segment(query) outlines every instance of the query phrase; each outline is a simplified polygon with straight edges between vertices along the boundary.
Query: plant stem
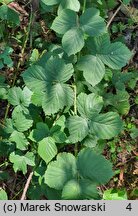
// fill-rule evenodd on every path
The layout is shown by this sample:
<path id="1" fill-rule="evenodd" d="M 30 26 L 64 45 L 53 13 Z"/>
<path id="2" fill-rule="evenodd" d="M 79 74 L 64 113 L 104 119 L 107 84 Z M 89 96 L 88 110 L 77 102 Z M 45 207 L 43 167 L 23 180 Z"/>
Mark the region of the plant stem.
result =
<path id="1" fill-rule="evenodd" d="M 84 13 L 86 8 L 86 4 L 87 0 L 84 0 L 83 5 L 82 13 Z"/>
<path id="2" fill-rule="evenodd" d="M 73 84 L 74 90 L 74 116 L 77 115 L 77 92 L 75 82 L 75 77 L 74 80 L 74 86 Z M 75 143 L 75 149 L 74 147 L 75 156 L 77 156 L 78 152 L 78 143 Z"/>
<path id="3" fill-rule="evenodd" d="M 33 176 L 33 172 L 30 173 L 24 188 L 22 195 L 20 200 L 25 200 L 26 198 L 26 194 L 28 189 Z"/>
<path id="4" fill-rule="evenodd" d="M 21 57 L 25 56 L 24 55 L 27 44 L 28 39 L 29 37 L 31 26 L 33 15 L 31 10 L 29 25 L 28 26 L 27 32 L 26 30 L 25 33 L 25 37 L 22 48 L 21 53 Z M 11 87 L 14 87 L 18 74 L 20 66 L 21 66 L 22 58 L 20 58 L 18 62 L 17 67 L 14 74 L 13 81 Z M 8 115 L 10 106 L 10 103 L 8 102 L 6 109 L 3 123 L 5 123 L 5 121 Z"/>
<path id="5" fill-rule="evenodd" d="M 74 115 L 77 115 L 77 105 L 76 104 L 77 100 L 76 95 L 77 97 L 76 85 L 72 86 L 74 87 Z"/>

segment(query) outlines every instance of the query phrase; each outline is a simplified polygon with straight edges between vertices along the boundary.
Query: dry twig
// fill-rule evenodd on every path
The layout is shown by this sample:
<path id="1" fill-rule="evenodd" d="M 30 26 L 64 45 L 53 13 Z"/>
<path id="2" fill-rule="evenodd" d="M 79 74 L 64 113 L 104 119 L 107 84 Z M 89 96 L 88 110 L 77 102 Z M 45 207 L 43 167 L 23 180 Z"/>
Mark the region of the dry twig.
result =
<path id="1" fill-rule="evenodd" d="M 121 4 L 116 10 L 113 15 L 109 21 L 107 25 L 107 28 L 109 28 L 109 27 L 117 14 L 120 10 L 121 8 Z"/>
<path id="2" fill-rule="evenodd" d="M 31 180 L 32 180 L 33 172 L 30 173 L 24 188 L 22 195 L 20 200 L 25 200 L 26 198 L 26 194 L 30 184 Z"/>

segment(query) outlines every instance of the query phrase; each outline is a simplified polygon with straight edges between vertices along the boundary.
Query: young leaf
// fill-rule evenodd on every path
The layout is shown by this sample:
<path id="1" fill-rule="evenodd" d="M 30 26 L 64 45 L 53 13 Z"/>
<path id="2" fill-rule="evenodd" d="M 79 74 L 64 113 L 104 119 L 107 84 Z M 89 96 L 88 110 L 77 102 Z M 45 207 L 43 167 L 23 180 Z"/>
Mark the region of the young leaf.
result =
<path id="1" fill-rule="evenodd" d="M 81 71 L 83 71 L 83 75 L 87 82 L 91 84 L 93 86 L 97 85 L 103 78 L 105 74 L 105 67 L 103 63 L 102 62 L 99 57 L 92 55 L 87 55 L 82 57 L 81 57 L 78 63 L 77 64 L 77 68 Z"/>
<path id="2" fill-rule="evenodd" d="M 117 135 L 121 130 L 122 128 L 122 122 L 118 114 L 114 112 L 107 112 L 109 113 L 102 114 L 98 114 L 92 117 L 90 125 L 90 131 L 96 135 L 99 139 L 110 139 Z"/>
<path id="3" fill-rule="evenodd" d="M 24 155 L 19 155 L 17 152 L 17 154 L 14 152 L 13 151 L 10 155 L 9 159 L 11 163 L 12 162 L 13 163 L 13 167 L 15 172 L 20 171 L 22 171 L 24 175 L 25 173 L 26 175 L 27 169 L 27 165 L 34 166 L 35 166 L 34 158 L 34 154 L 32 152 L 28 152 Z"/>
<path id="4" fill-rule="evenodd" d="M 88 127 L 88 123 L 87 119 L 81 118 L 83 117 L 76 116 L 72 116 L 68 118 L 67 123 L 66 125 L 68 129 L 70 134 L 69 139 L 71 143 L 75 143 L 79 141 L 82 141 L 87 135 L 89 131 Z"/>
<path id="5" fill-rule="evenodd" d="M 68 153 L 60 153 L 59 155 L 58 153 L 57 160 L 53 162 L 52 162 L 48 165 L 47 170 L 46 170 L 44 178 L 45 178 L 45 182 L 49 187 L 54 188 L 58 190 L 61 190 L 67 182 L 75 177 L 77 173 L 76 163 L 76 159 L 75 158 L 72 154 Z"/>
<path id="6" fill-rule="evenodd" d="M 106 160 L 103 156 L 99 155 L 98 155 L 95 153 L 89 148 L 84 148 L 86 149 L 81 150 L 79 154 L 78 153 L 77 165 L 79 172 L 82 177 L 90 180 L 99 184 L 104 184 L 108 182 L 113 175 L 112 168 L 112 166 L 110 162 Z"/>
<path id="7" fill-rule="evenodd" d="M 78 111 L 82 117 L 87 118 L 91 118 L 95 113 L 99 113 L 101 110 L 103 106 L 103 101 L 102 97 L 97 95 L 93 93 L 88 95 L 84 93 L 81 93 L 77 98 L 77 105 Z"/>
<path id="8" fill-rule="evenodd" d="M 54 158 L 57 153 L 57 147 L 56 147 L 54 139 L 52 137 L 49 137 L 45 138 L 39 142 L 38 149 L 38 153 L 40 156 L 46 163 L 47 164 Z"/>
<path id="9" fill-rule="evenodd" d="M 16 131 L 14 131 L 11 135 L 9 139 L 11 139 L 9 140 L 16 143 L 16 147 L 21 150 L 26 150 L 27 147 L 29 143 L 28 142 L 24 134 L 20 132 Z"/>

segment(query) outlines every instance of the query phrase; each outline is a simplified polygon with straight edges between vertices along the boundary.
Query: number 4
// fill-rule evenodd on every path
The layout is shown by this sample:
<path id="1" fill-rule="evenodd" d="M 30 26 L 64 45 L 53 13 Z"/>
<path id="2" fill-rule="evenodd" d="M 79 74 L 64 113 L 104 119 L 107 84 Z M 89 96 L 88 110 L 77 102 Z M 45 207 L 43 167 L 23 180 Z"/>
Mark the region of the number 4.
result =
<path id="1" fill-rule="evenodd" d="M 132 209 L 131 203 L 129 203 L 126 208 L 127 210 L 131 211 Z"/>

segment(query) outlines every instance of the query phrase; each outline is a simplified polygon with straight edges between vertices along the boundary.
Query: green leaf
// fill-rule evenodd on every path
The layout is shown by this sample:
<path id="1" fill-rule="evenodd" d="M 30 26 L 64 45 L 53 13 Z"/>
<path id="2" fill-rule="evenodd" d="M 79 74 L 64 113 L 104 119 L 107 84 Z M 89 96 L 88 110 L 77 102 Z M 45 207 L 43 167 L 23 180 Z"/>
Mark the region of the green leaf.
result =
<path id="1" fill-rule="evenodd" d="M 12 119 L 14 127 L 16 127 L 16 129 L 20 132 L 22 132 L 27 131 L 31 126 L 32 128 L 33 122 L 33 121 L 30 115 L 28 114 L 24 114 L 20 109 L 16 109 L 16 107 L 12 113 Z"/>
<path id="2" fill-rule="evenodd" d="M 60 13 L 63 9 L 70 9 L 74 11 L 79 11 L 80 7 L 80 4 L 78 0 L 63 0 L 59 1 L 61 2 L 59 6 L 58 12 Z"/>
<path id="3" fill-rule="evenodd" d="M 11 134 L 13 132 L 15 132 L 13 131 L 17 128 L 14 127 L 12 119 L 8 118 L 7 118 L 5 122 L 5 126 L 4 130 L 7 134 Z"/>
<path id="4" fill-rule="evenodd" d="M 122 190 L 116 189 L 111 189 L 104 191 L 103 198 L 105 200 L 127 200 L 128 198 L 127 199 L 127 194 L 125 190 L 123 188 Z"/>
<path id="5" fill-rule="evenodd" d="M 106 32 L 106 26 L 104 22 L 104 20 L 101 16 L 100 18 L 100 11 L 95 8 L 90 8 L 88 9 L 81 15 L 80 20 L 80 26 L 84 32 L 91 36 L 97 36 Z"/>
<path id="6" fill-rule="evenodd" d="M 39 142 L 38 149 L 38 153 L 40 156 L 46 163 L 47 164 L 54 158 L 57 153 L 57 147 L 56 147 L 54 139 L 52 137 L 48 137 L 46 138 L 45 138 L 41 141 Z"/>
<path id="7" fill-rule="evenodd" d="M 64 115 L 62 115 L 62 117 L 61 115 L 59 119 L 58 117 L 58 119 L 55 123 L 55 125 L 57 125 L 61 127 L 61 131 L 64 131 L 65 127 L 65 123 L 66 119 Z"/>
<path id="8" fill-rule="evenodd" d="M 67 200 L 71 200 L 88 199 L 93 199 L 98 197 L 98 192 L 96 186 L 97 185 L 92 182 L 86 179 L 83 179 L 78 181 L 73 179 L 73 180 L 68 181 L 64 187 L 62 193 L 62 199 Z"/>
<path id="9" fill-rule="evenodd" d="M 10 89 L 9 88 L 8 95 L 8 99 L 9 103 L 15 106 L 21 105 L 19 106 L 23 107 L 28 107 L 31 101 L 31 97 L 32 93 L 26 86 L 23 90 L 19 87 L 14 87 Z"/>
<path id="10" fill-rule="evenodd" d="M 32 130 L 29 136 L 29 140 L 30 139 L 35 142 L 39 142 L 45 138 L 49 136 L 49 129 L 47 125 L 48 124 L 46 124 L 42 122 L 38 122 L 36 125 L 36 129 Z"/>
<path id="11" fill-rule="evenodd" d="M 97 144 L 98 138 L 93 134 L 92 134 L 89 132 L 88 136 L 83 140 L 82 144 L 87 147 L 94 148 Z"/>
<path id="12" fill-rule="evenodd" d="M 82 179 L 80 180 L 81 192 L 82 192 L 81 199 L 97 199 L 99 198 L 97 186 L 97 183 L 94 183 L 94 182 L 87 179 Z"/>
<path id="13" fill-rule="evenodd" d="M 58 190 L 61 190 L 67 182 L 75 177 L 77 172 L 76 164 L 76 160 L 74 156 L 72 154 L 68 153 L 60 153 L 59 155 L 58 153 L 57 160 L 53 162 L 52 162 L 48 165 L 47 170 L 46 170 L 44 178 L 45 178 L 45 182 L 49 187 L 54 188 Z"/>
<path id="14" fill-rule="evenodd" d="M 63 49 L 65 50 L 68 55 L 69 56 L 73 54 L 75 54 L 80 51 L 81 51 L 81 50 L 84 46 L 84 36 L 82 30 L 76 27 L 77 28 L 73 28 L 66 32 L 63 37 L 62 40 Z"/>
<path id="15" fill-rule="evenodd" d="M 76 200 L 80 198 L 81 194 L 81 188 L 78 181 L 77 181 L 73 179 L 73 180 L 68 181 L 65 185 L 62 192 L 62 199 L 65 200 Z"/>
<path id="16" fill-rule="evenodd" d="M 65 106 L 70 107 L 73 103 L 74 95 L 73 90 L 66 84 L 58 83 L 54 85 L 53 85 L 48 92 L 45 92 L 45 94 L 43 98 L 42 105 L 44 111 L 46 115 L 54 114 L 55 113 L 59 111 L 59 109 L 63 109 L 64 107 Z"/>
<path id="17" fill-rule="evenodd" d="M 71 106 L 73 102 L 74 95 L 73 90 L 68 86 L 70 85 L 64 83 L 69 80 L 71 77 L 74 71 L 73 66 L 72 64 L 65 64 L 64 60 L 56 57 L 48 60 L 49 61 L 45 64 L 40 66 L 36 65 L 29 68 L 25 72 L 23 75 L 24 81 L 26 84 L 33 92 L 35 94 L 37 88 L 37 92 L 43 92 L 42 99 L 41 97 L 42 102 L 42 106 L 46 115 L 54 114 L 55 113 L 64 108 L 64 106 Z M 39 99 L 40 101 L 40 96 Z M 36 102 L 36 97 L 35 100 Z"/>
<path id="18" fill-rule="evenodd" d="M 102 97 L 97 95 L 93 93 L 88 95 L 85 93 L 81 93 L 77 98 L 77 105 L 78 111 L 82 117 L 87 118 L 91 118 L 95 113 L 99 113 L 101 110 L 103 106 L 103 101 Z"/>
<path id="19" fill-rule="evenodd" d="M 99 139 L 110 139 L 117 135 L 121 130 L 122 128 L 122 122 L 118 114 L 114 112 L 107 112 L 109 113 L 102 114 L 98 114 L 92 117 L 94 118 L 91 119 L 90 128 L 91 132 L 95 134 Z"/>
<path id="20" fill-rule="evenodd" d="M 79 154 L 78 153 L 77 165 L 79 172 L 82 177 L 90 180 L 99 184 L 104 184 L 108 182 L 113 175 L 112 168 L 112 166 L 110 162 L 106 160 L 103 156 L 99 155 L 98 155 L 91 150 L 92 149 L 86 148 L 82 150 L 81 150 Z"/>
<path id="21" fill-rule="evenodd" d="M 4 140 L 3 138 L 3 141 L 0 141 L 0 157 L 4 157 L 5 158 L 9 156 L 9 154 L 15 150 L 15 145 L 8 140 Z"/>
<path id="22" fill-rule="evenodd" d="M 91 84 L 93 86 L 97 85 L 103 78 L 105 74 L 105 67 L 101 60 L 100 61 L 99 57 L 91 55 L 88 55 L 81 57 L 77 65 L 77 68 L 82 71 L 83 71 L 83 75 L 87 82 Z"/>
<path id="23" fill-rule="evenodd" d="M 74 11 L 67 9 L 63 10 L 59 15 L 59 16 L 56 17 L 52 24 L 51 29 L 58 33 L 59 34 L 64 34 L 69 30 L 72 28 L 77 27 L 77 15 Z"/>
<path id="24" fill-rule="evenodd" d="M 106 95 L 106 103 L 107 105 L 111 105 L 115 107 L 118 111 L 120 114 L 124 115 L 128 114 L 128 113 L 130 109 L 129 97 L 130 97 L 128 93 L 126 92 L 128 91 L 117 91 L 117 94 L 115 95 L 110 93 Z"/>
<path id="25" fill-rule="evenodd" d="M 4 191 L 1 187 L 0 190 L 0 200 L 8 200 L 8 197 L 6 191 L 5 193 L 5 189 Z"/>
<path id="26" fill-rule="evenodd" d="M 20 171 L 22 171 L 24 175 L 25 173 L 26 175 L 27 169 L 27 165 L 34 166 L 35 166 L 34 158 L 34 154 L 32 152 L 28 152 L 24 155 L 19 155 L 17 152 L 17 154 L 14 152 L 13 151 L 10 155 L 9 159 L 11 163 L 12 162 L 13 164 L 13 168 L 15 172 Z"/>
<path id="27" fill-rule="evenodd" d="M 0 99 L 7 99 L 7 92 L 8 86 L 9 85 L 5 84 L 5 77 L 1 75 L 0 76 Z"/>
<path id="28" fill-rule="evenodd" d="M 52 1 L 47 0 L 43 0 L 43 2 L 47 5 L 55 5 L 60 3 L 62 1 L 60 0 L 50 0 Z"/>
<path id="29" fill-rule="evenodd" d="M 70 9 L 75 11 L 79 11 L 80 7 L 80 4 L 78 0 L 50 0 L 52 1 L 47 0 L 43 0 L 43 2 L 47 5 L 51 6 L 52 5 L 60 4 L 59 7 L 58 12 L 60 12 L 64 9 Z"/>
<path id="30" fill-rule="evenodd" d="M 113 69 L 120 69 L 126 65 L 130 59 L 132 55 L 132 54 L 126 46 L 120 42 L 116 42 L 114 43 L 109 46 L 105 47 L 101 54 L 99 54 L 100 59 L 108 66 Z"/>
<path id="31" fill-rule="evenodd" d="M 88 39 L 87 46 L 89 50 L 90 50 L 92 54 L 97 56 L 102 62 L 108 66 L 113 69 L 120 69 L 126 65 L 130 59 L 132 55 L 132 54 L 128 48 L 123 44 L 120 42 L 111 43 L 110 40 L 109 36 L 110 35 L 106 34 L 98 37 Z"/>
<path id="32" fill-rule="evenodd" d="M 28 88 L 31 88 L 34 92 L 37 87 L 37 90 L 44 91 L 50 88 L 49 85 L 53 85 L 57 83 L 64 83 L 70 79 L 73 74 L 74 71 L 73 66 L 72 64 L 65 64 L 64 60 L 57 57 L 56 57 L 48 60 L 45 65 L 42 64 L 41 66 L 37 65 L 34 65 L 30 67 L 26 70 L 22 76 L 23 76 L 24 80 L 28 86 Z"/>
<path id="33" fill-rule="evenodd" d="M 56 143 L 64 143 L 65 142 L 67 138 L 65 133 L 62 131 L 61 132 L 61 127 L 58 125 L 54 125 L 50 130 L 51 137 L 53 137 L 53 139 L 54 139 Z"/>
<path id="34" fill-rule="evenodd" d="M 68 118 L 67 123 L 66 125 L 68 129 L 70 134 L 69 139 L 71 143 L 75 143 L 79 141 L 82 141 L 87 135 L 89 131 L 88 127 L 88 123 L 87 119 L 81 118 L 83 117 L 76 116 L 72 116 Z"/>
<path id="35" fill-rule="evenodd" d="M 9 139 L 11 139 L 9 140 L 16 143 L 16 147 L 21 150 L 26 150 L 27 147 L 29 143 L 28 142 L 24 134 L 20 132 L 16 131 L 14 131 L 11 135 Z"/>
<path id="36" fill-rule="evenodd" d="M 138 128 L 132 128 L 131 131 L 130 135 L 132 139 L 134 139 L 138 137 Z"/>
<path id="37" fill-rule="evenodd" d="M 14 25 L 19 25 L 20 24 L 19 15 L 16 11 L 11 9 L 11 8 L 6 5 L 2 5 L 0 8 L 0 19 L 4 20 L 8 20 L 6 21 L 16 24 Z"/>

